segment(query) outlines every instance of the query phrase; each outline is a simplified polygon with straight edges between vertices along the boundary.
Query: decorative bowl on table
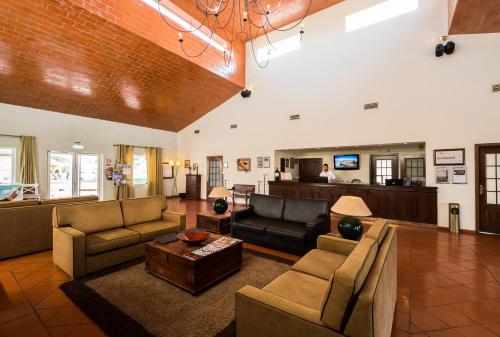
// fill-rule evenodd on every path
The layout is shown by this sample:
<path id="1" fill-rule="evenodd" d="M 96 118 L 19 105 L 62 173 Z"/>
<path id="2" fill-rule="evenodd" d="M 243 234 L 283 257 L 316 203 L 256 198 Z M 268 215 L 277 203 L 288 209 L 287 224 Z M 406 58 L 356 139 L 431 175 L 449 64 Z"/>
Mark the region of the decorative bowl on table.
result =
<path id="1" fill-rule="evenodd" d="M 209 233 L 204 231 L 194 231 L 190 232 L 181 232 L 177 234 L 177 238 L 182 241 L 190 245 L 199 245 L 209 237 Z"/>

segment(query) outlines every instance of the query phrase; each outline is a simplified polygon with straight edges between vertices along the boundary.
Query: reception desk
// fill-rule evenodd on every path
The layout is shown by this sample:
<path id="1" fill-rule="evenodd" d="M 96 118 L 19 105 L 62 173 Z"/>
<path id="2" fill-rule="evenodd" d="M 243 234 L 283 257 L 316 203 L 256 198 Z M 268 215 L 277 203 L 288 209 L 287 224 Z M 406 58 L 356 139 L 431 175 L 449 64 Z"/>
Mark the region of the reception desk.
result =
<path id="1" fill-rule="evenodd" d="M 315 199 L 324 199 L 328 200 L 333 204 L 343 195 L 361 196 L 375 217 L 404 221 L 407 221 L 437 225 L 437 187 L 391 186 L 368 185 L 358 184 L 325 184 L 311 183 L 289 182 L 285 181 L 279 182 L 269 181 L 269 194 L 278 196 L 298 198 Z"/>

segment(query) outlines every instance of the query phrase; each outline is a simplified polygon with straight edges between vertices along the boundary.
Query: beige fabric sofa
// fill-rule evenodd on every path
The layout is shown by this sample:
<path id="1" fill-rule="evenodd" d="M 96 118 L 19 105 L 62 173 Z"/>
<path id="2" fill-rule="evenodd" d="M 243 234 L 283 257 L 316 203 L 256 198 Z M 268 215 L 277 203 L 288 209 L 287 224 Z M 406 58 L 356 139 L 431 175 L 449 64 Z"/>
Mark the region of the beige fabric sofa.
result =
<path id="1" fill-rule="evenodd" d="M 39 201 L 33 200 L 6 202 L 0 202 L 0 259 L 5 259 L 51 249 L 52 247 L 52 213 L 53 209 L 56 205 L 88 202 L 93 202 L 98 200 L 98 196 L 86 196 L 84 197 L 78 197 L 55 199 L 51 199 Z"/>
<path id="2" fill-rule="evenodd" d="M 157 236 L 184 229 L 186 220 L 184 214 L 176 213 L 167 211 L 167 197 L 157 196 L 145 198 L 131 199 L 120 201 L 108 201 L 89 204 L 58 206 L 53 211 L 53 257 L 54 263 L 75 279 L 85 275 L 144 255 L 144 244 Z"/>
<path id="3" fill-rule="evenodd" d="M 397 242 L 396 229 L 388 225 L 386 220 L 377 220 L 359 242 L 347 240 L 329 235 L 319 236 L 317 243 L 318 248 L 309 252 L 288 271 L 261 289 L 246 285 L 236 293 L 236 328 L 238 337 L 265 336 L 301 337 L 310 336 L 390 337 L 394 313 L 397 290 Z"/>

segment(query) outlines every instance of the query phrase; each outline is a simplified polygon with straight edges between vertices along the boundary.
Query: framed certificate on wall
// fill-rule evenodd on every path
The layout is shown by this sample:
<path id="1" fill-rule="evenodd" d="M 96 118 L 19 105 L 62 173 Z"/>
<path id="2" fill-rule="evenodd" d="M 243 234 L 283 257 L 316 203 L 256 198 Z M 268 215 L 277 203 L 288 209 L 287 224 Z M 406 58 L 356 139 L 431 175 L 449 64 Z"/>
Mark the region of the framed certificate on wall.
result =
<path id="1" fill-rule="evenodd" d="M 465 148 L 459 149 L 438 149 L 434 150 L 434 165 L 437 166 L 461 165 L 465 165 Z"/>

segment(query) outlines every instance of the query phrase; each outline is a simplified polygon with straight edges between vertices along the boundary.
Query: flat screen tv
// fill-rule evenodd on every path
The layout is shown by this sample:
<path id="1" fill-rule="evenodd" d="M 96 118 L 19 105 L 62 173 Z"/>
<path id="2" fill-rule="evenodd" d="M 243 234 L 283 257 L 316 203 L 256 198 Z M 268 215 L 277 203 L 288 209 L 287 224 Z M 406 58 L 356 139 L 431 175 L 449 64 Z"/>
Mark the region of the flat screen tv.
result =
<path id="1" fill-rule="evenodd" d="M 358 154 L 355 154 L 351 155 L 342 155 L 334 156 L 334 166 L 336 170 L 359 170 L 359 156 Z"/>

